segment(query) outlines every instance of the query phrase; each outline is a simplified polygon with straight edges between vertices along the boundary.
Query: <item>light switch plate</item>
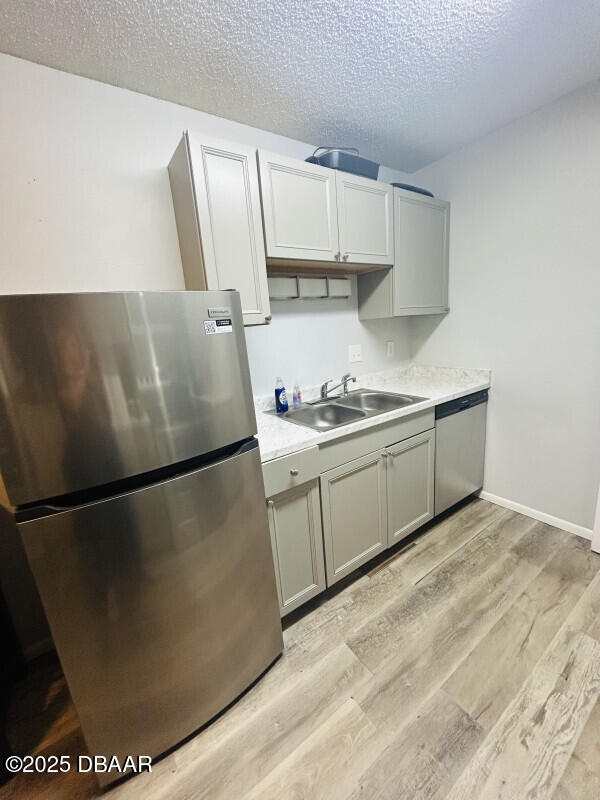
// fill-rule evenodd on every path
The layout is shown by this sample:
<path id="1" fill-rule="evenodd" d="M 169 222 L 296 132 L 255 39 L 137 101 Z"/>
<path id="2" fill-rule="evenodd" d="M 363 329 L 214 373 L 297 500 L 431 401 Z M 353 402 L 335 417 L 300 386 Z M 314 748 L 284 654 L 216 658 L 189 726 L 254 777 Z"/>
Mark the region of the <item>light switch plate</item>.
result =
<path id="1" fill-rule="evenodd" d="M 348 359 L 349 363 L 354 363 L 362 361 L 362 344 L 357 344 L 355 345 L 348 345 Z"/>
<path id="2" fill-rule="evenodd" d="M 395 344 L 393 340 L 386 342 L 386 354 L 388 358 L 393 358 L 395 353 Z"/>

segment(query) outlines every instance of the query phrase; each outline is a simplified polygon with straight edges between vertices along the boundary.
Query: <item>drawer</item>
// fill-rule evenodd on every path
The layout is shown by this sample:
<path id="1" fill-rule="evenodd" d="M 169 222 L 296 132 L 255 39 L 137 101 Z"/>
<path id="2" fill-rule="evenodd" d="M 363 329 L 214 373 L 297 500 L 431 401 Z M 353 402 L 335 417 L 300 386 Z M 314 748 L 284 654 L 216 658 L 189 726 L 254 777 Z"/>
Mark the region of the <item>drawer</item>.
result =
<path id="1" fill-rule="evenodd" d="M 332 440 L 321 445 L 319 455 L 320 472 L 335 468 L 352 460 L 363 456 L 433 428 L 435 424 L 434 409 L 430 408 L 368 429 Z"/>
<path id="2" fill-rule="evenodd" d="M 326 298 L 328 295 L 328 286 L 326 278 L 308 277 L 298 277 L 298 290 L 300 298 Z"/>
<path id="3" fill-rule="evenodd" d="M 318 455 L 319 449 L 315 446 L 300 451 L 296 453 L 271 460 L 262 464 L 265 489 L 265 497 L 273 496 L 318 477 L 319 471 L 319 459 Z"/>
<path id="4" fill-rule="evenodd" d="M 298 283 L 296 277 L 278 276 L 268 276 L 267 281 L 268 281 L 269 295 L 270 299 L 286 300 L 298 297 Z"/>

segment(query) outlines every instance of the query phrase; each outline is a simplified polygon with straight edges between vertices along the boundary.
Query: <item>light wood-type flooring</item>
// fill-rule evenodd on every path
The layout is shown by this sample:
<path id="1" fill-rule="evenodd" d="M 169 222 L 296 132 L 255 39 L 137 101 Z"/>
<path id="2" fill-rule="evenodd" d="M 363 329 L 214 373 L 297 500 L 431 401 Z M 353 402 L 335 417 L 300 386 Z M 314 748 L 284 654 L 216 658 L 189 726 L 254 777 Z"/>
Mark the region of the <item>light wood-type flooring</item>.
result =
<path id="1" fill-rule="evenodd" d="M 208 727 L 153 765 L 153 773 L 133 777 L 104 794 L 111 800 L 134 798 L 176 800 L 402 800 L 445 798 L 453 800 L 598 800 L 600 788 L 600 556 L 590 552 L 589 542 L 481 500 L 474 500 L 435 524 L 286 624 L 284 655 L 249 692 Z M 51 663 L 30 676 L 20 687 L 10 715 L 9 735 L 16 753 L 78 754 L 87 752 L 59 666 Z M 56 776 L 19 776 L 0 790 L 0 798 L 85 798 L 100 795 L 91 776 L 72 773 Z"/>

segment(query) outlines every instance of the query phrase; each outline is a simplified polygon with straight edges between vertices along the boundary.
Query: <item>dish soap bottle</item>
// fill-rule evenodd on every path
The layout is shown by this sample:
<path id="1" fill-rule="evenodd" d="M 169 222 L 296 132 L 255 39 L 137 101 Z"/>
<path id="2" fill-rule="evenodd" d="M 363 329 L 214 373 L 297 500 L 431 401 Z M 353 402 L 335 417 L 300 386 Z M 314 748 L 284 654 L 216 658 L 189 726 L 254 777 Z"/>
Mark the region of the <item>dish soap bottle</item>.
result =
<path id="1" fill-rule="evenodd" d="M 275 393 L 275 404 L 277 414 L 282 414 L 287 412 L 289 408 L 285 388 L 282 380 L 279 376 L 276 378 Z"/>
<path id="2" fill-rule="evenodd" d="M 302 403 L 302 394 L 298 382 L 295 382 L 293 389 L 293 407 L 296 409 L 300 407 Z"/>

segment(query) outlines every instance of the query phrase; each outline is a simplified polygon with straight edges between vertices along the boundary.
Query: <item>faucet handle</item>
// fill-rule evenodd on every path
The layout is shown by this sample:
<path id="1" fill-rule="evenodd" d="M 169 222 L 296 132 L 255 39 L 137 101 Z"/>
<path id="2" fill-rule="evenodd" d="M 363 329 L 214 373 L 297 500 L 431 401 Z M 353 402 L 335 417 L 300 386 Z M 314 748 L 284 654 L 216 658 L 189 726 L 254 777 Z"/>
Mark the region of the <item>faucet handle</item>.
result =
<path id="1" fill-rule="evenodd" d="M 352 377 L 351 373 L 347 373 L 342 376 L 341 380 L 341 384 L 343 388 L 343 394 L 345 397 L 348 393 L 348 384 L 351 380 L 351 382 L 355 382 L 357 378 Z"/>
<path id="2" fill-rule="evenodd" d="M 325 399 L 327 398 L 328 388 L 328 384 L 332 382 L 334 380 L 332 379 L 328 379 L 321 385 L 320 392 L 321 399 Z"/>

